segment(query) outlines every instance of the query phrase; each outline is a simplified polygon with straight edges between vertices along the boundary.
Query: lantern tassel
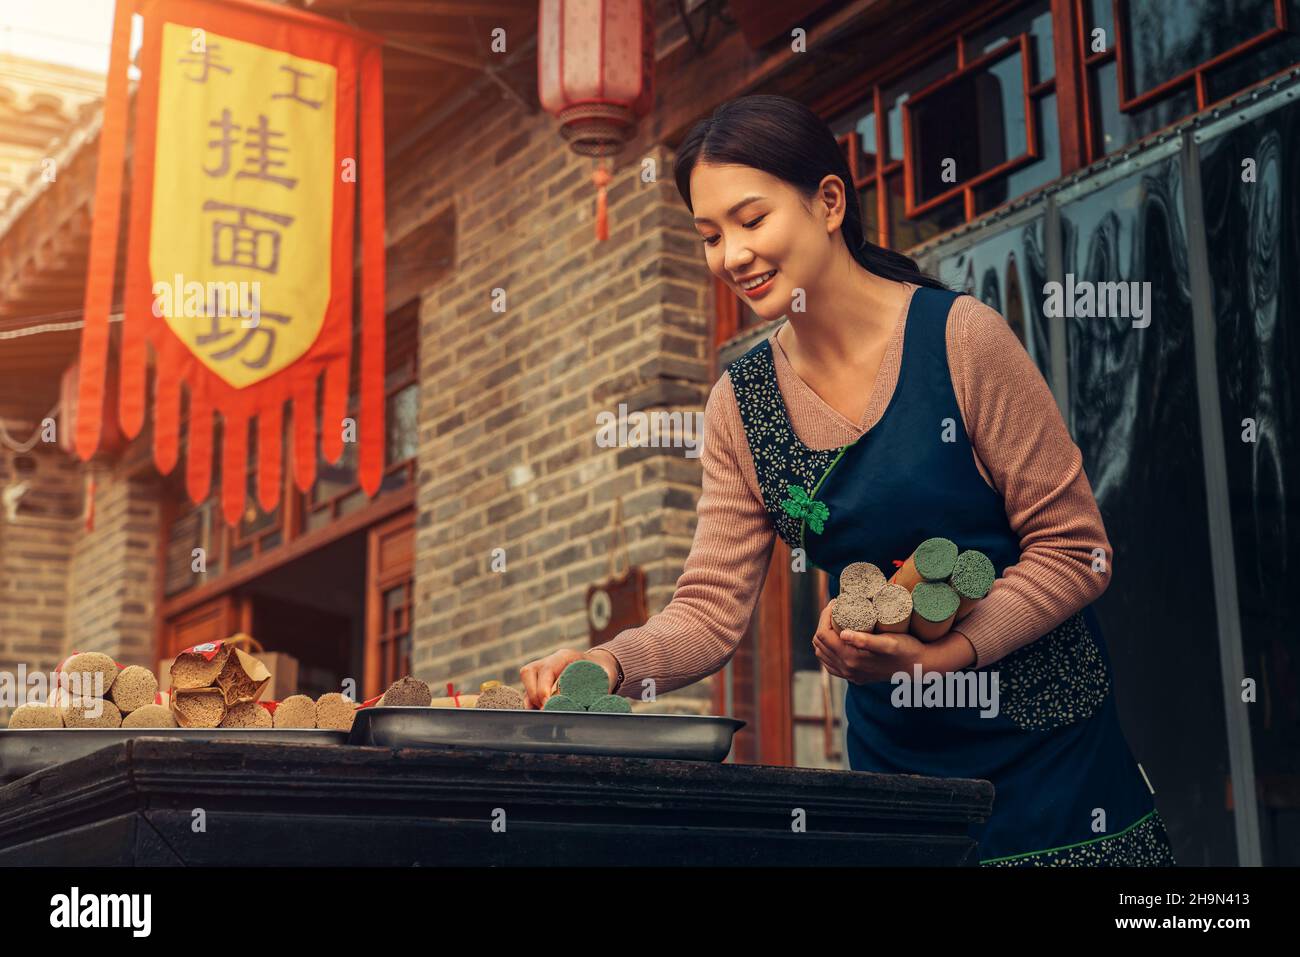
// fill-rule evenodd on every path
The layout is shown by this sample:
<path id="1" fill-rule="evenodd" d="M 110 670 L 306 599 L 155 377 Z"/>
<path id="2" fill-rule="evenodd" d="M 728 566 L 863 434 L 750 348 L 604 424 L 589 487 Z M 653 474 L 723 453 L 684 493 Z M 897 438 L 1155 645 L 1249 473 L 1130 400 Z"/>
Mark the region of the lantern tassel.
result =
<path id="1" fill-rule="evenodd" d="M 593 172 L 592 181 L 597 188 L 596 237 L 598 241 L 604 241 L 608 239 L 607 187 L 612 178 L 611 173 L 604 167 L 603 163 Z"/>

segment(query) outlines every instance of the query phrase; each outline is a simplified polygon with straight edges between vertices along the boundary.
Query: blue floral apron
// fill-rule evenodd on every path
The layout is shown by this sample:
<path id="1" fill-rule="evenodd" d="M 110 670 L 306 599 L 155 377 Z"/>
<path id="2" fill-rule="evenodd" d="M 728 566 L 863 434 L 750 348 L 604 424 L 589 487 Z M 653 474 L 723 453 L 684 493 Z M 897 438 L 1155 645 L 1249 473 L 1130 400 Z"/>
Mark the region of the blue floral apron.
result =
<path id="1" fill-rule="evenodd" d="M 975 701 L 960 707 L 895 707 L 895 682 L 849 683 L 845 702 L 849 762 L 852 770 L 987 779 L 996 787 L 990 820 L 971 827 L 983 865 L 1172 865 L 1174 861 L 1164 826 L 1120 728 L 1111 687 L 1109 660 L 1097 618 L 1089 606 L 1046 634 L 992 664 L 956 673 L 987 683 L 997 673 L 997 713 Z M 831 598 L 837 596 L 839 573 L 851 562 L 870 561 L 890 575 L 894 559 L 905 559 L 922 540 L 939 535 L 988 554 L 1000 576 L 1021 557 L 1018 538 L 1009 526 L 1002 497 L 984 481 L 976 466 L 949 375 L 945 331 L 954 293 L 921 286 L 914 292 L 906 322 L 900 372 L 894 394 L 880 421 L 854 443 L 833 450 L 810 450 L 795 436 L 778 384 L 767 338 L 731 364 L 730 375 L 767 510 L 780 537 L 829 574 Z"/>

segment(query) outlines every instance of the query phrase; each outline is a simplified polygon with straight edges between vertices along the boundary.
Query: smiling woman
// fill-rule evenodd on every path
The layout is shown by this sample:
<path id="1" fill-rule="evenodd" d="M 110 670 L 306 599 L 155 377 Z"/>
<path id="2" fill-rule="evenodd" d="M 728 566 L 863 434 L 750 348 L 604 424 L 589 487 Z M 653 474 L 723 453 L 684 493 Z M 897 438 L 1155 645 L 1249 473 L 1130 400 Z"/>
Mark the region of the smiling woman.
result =
<path id="1" fill-rule="evenodd" d="M 991 818 L 972 829 L 984 864 L 1159 864 L 1173 861 L 1163 825 L 1118 724 L 1104 642 L 1089 605 L 1108 585 L 1111 554 L 1106 532 L 1075 447 L 1044 379 L 1002 315 L 919 272 L 912 259 L 866 241 L 844 156 L 826 123 L 796 100 L 751 95 L 725 104 L 693 129 L 677 150 L 675 181 L 696 223 L 708 270 L 737 294 L 748 296 L 761 320 L 789 320 L 731 364 L 707 399 L 697 533 L 671 602 L 657 616 L 584 653 L 566 648 L 521 669 L 531 707 L 542 707 L 556 674 L 579 656 L 602 664 L 615 694 L 663 694 L 722 669 L 743 639 L 779 535 L 798 559 L 828 573 L 834 600 L 841 571 L 860 562 L 887 569 L 932 537 L 984 553 L 1000 576 L 975 608 L 953 624 L 959 596 L 946 585 L 931 585 L 948 604 L 932 607 L 899 584 L 896 605 L 919 608 L 925 621 L 899 613 L 868 635 L 836 627 L 828 604 L 810 644 L 821 667 L 848 682 L 844 711 L 851 770 L 992 780 L 997 791 Z M 954 701 L 919 710 L 896 707 L 895 679 L 973 671 L 977 685 L 1001 690 L 992 707 Z"/>
<path id="2" fill-rule="evenodd" d="M 721 105 L 710 120 L 697 127 L 679 149 L 675 169 L 676 184 L 698 227 L 711 271 L 751 300 L 766 299 L 760 314 L 771 319 L 770 310 L 787 307 L 789 294 L 821 271 L 817 264 L 833 253 L 840 235 L 852 259 L 870 274 L 884 279 L 942 288 L 942 283 L 921 273 L 909 257 L 871 242 L 864 235 L 859 203 L 844 153 L 818 116 L 792 99 L 755 94 Z M 828 190 L 842 192 L 845 200 L 836 228 L 829 228 L 826 210 L 813 201 Z M 775 271 L 774 280 L 753 290 L 747 284 Z M 820 229 L 820 241 L 809 247 L 806 241 L 815 238 Z"/>

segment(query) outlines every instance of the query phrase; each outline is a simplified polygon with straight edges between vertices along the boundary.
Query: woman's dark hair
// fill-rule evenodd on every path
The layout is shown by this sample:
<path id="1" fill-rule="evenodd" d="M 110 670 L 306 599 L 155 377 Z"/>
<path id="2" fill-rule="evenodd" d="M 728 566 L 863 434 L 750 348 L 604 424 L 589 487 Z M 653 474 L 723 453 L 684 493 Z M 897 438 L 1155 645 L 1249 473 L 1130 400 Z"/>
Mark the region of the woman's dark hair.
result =
<path id="1" fill-rule="evenodd" d="M 801 193 L 806 206 L 817 192 L 824 176 L 834 174 L 843 182 L 846 194 L 846 213 L 841 229 L 848 248 L 856 261 L 870 272 L 883 278 L 943 289 L 947 285 L 921 272 L 913 259 L 899 252 L 873 244 L 865 238 L 858 195 L 844 155 L 831 130 L 819 116 L 798 101 L 780 95 L 755 94 L 736 98 L 718 106 L 710 117 L 695 124 L 678 149 L 674 172 L 677 187 L 689 210 L 694 211 L 690 196 L 690 176 L 698 161 L 721 165 L 742 165 L 758 169 L 784 181 Z"/>

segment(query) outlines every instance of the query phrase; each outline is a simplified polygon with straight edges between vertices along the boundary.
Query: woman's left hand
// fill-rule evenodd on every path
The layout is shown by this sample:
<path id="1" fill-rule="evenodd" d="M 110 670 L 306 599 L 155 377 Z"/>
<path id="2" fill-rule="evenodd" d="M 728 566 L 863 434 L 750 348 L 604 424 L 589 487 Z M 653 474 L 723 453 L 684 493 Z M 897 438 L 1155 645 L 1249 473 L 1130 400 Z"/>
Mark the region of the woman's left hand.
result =
<path id="1" fill-rule="evenodd" d="M 888 680 L 897 672 L 904 672 L 911 678 L 914 664 L 919 663 L 926 669 L 924 658 L 927 646 L 908 633 L 866 633 L 850 631 L 837 631 L 831 617 L 832 601 L 823 611 L 812 643 L 816 655 L 830 673 L 856 684 Z"/>

